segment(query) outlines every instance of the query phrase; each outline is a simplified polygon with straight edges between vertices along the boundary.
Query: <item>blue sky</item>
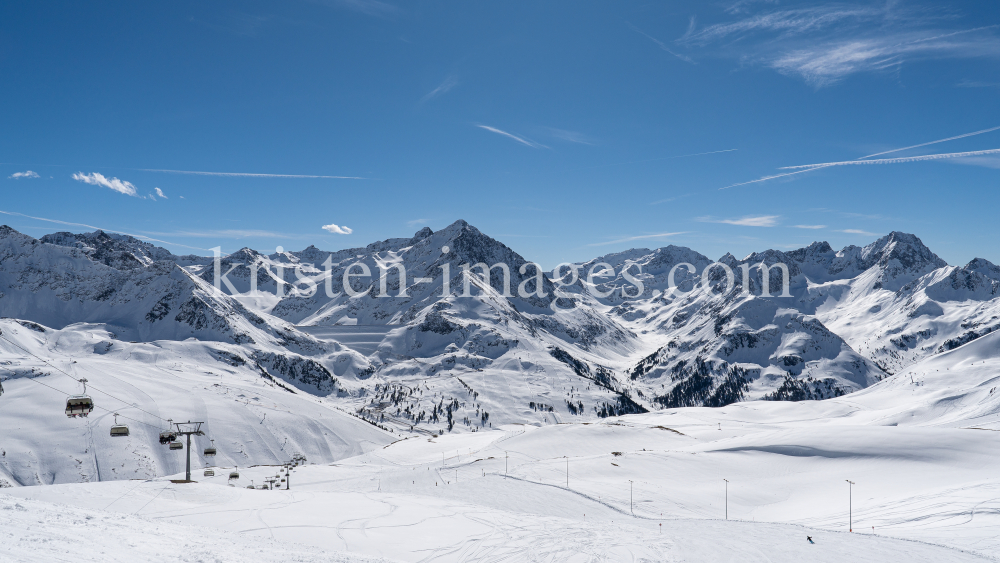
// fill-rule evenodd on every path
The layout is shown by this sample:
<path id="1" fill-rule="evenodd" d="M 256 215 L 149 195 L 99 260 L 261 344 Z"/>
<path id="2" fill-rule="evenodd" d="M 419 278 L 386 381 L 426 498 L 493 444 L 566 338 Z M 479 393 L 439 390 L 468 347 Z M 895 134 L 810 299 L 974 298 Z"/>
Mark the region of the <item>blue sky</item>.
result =
<path id="1" fill-rule="evenodd" d="M 283 2 L 10 2 L 0 5 L 0 153 L 1 221 L 34 236 L 58 230 L 90 230 L 49 219 L 149 237 L 178 252 L 204 253 L 207 248 L 301 249 L 311 244 L 331 251 L 445 226 L 460 217 L 546 267 L 634 247 L 688 246 L 713 257 L 827 240 L 835 247 L 867 243 L 892 230 L 913 232 L 950 263 L 961 264 L 978 255 L 1000 263 L 993 234 L 1000 201 L 1000 153 L 920 161 L 911 157 L 1000 149 L 1000 129 L 869 158 L 905 160 L 864 165 L 831 166 L 758 182 L 747 182 L 796 170 L 781 167 L 843 161 L 1000 127 L 1000 6 L 995 2 L 799 2 L 736 0 L 717 2 L 399 2 L 364 0 L 289 1 Z M 171 172 L 235 173 L 229 176 Z"/>

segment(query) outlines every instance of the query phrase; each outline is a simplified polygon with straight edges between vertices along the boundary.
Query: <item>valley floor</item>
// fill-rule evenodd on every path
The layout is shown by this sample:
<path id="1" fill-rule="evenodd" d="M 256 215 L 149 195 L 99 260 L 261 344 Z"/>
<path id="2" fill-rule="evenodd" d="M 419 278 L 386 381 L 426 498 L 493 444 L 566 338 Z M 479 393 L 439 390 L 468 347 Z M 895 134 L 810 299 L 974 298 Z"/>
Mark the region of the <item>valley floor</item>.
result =
<path id="1" fill-rule="evenodd" d="M 829 419 L 801 417 L 811 405 L 750 405 L 715 409 L 685 409 L 657 415 L 636 415 L 599 423 L 508 427 L 495 431 L 433 438 L 415 437 L 334 464 L 306 465 L 292 470 L 290 490 L 250 490 L 244 486 L 278 474 L 275 465 L 241 468 L 237 487 L 227 487 L 228 468 L 195 484 L 176 484 L 164 479 L 11 488 L 0 496 L 0 556 L 16 561 L 75 560 L 228 561 L 269 561 L 283 553 L 286 561 L 391 559 L 405 561 L 646 561 L 891 562 L 988 561 L 1000 552 L 1000 481 L 994 476 L 1000 441 L 994 432 L 956 428 L 912 428 L 829 424 Z M 856 482 L 853 495 L 853 534 L 848 531 L 848 478 Z M 779 417 L 796 426 L 782 430 Z M 770 410 L 768 423 L 756 419 Z"/>

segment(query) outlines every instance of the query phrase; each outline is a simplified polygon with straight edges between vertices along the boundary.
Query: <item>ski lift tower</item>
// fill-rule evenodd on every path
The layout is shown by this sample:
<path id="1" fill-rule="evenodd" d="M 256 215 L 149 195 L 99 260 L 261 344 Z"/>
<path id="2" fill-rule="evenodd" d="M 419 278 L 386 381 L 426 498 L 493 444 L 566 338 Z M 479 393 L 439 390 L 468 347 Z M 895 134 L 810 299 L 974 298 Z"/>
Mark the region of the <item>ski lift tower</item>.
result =
<path id="1" fill-rule="evenodd" d="M 176 434 L 187 436 L 186 476 L 185 481 L 191 482 L 191 435 L 203 436 L 204 432 L 200 430 L 201 426 L 205 422 L 197 422 L 187 421 L 189 422 L 173 423 L 177 430 Z"/>

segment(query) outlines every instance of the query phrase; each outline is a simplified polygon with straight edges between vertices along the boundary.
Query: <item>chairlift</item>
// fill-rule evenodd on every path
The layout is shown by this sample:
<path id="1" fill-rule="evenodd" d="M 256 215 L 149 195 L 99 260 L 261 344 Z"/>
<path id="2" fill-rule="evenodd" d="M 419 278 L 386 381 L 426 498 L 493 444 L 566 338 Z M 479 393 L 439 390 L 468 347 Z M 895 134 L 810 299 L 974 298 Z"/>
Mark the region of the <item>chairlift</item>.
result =
<path id="1" fill-rule="evenodd" d="M 160 433 L 159 437 L 159 441 L 161 445 L 172 444 L 177 438 L 177 434 L 171 429 L 172 425 L 172 419 L 168 419 L 168 429 L 165 431 Z"/>
<path id="2" fill-rule="evenodd" d="M 67 398 L 65 414 L 70 417 L 75 417 L 79 416 L 86 417 L 93 411 L 94 405 L 92 400 L 86 393 L 86 384 L 88 380 L 86 378 L 78 380 L 83 386 L 83 394 L 77 395 L 73 395 Z"/>
<path id="3" fill-rule="evenodd" d="M 209 457 L 217 456 L 216 455 L 217 451 L 215 447 L 214 446 L 214 440 L 211 440 L 212 445 L 211 446 L 204 449 L 204 456 Z"/>
<path id="4" fill-rule="evenodd" d="M 239 479 L 240 477 L 238 472 L 238 468 L 235 468 L 229 475 L 229 480 Z"/>
<path id="5" fill-rule="evenodd" d="M 215 473 L 213 469 L 205 469 L 204 472 L 204 476 L 209 477 L 214 477 Z"/>
<path id="6" fill-rule="evenodd" d="M 128 426 L 124 424 L 118 424 L 117 419 L 118 413 L 114 413 L 115 419 L 115 424 L 111 427 L 110 434 L 111 437 L 116 437 L 129 436 L 130 432 Z"/>
<path id="7" fill-rule="evenodd" d="M 178 442 L 174 441 L 176 442 L 170 442 L 169 449 L 172 450 L 179 450 L 183 449 L 183 444 L 182 442 Z"/>

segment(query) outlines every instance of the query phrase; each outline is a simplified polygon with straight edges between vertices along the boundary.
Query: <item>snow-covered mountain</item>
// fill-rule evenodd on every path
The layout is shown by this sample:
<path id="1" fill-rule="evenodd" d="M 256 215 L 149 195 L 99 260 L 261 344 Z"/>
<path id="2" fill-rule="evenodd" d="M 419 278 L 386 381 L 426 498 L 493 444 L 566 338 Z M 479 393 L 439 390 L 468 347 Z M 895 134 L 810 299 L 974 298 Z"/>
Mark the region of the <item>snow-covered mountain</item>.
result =
<path id="1" fill-rule="evenodd" d="M 355 352 L 333 343 L 320 341 L 277 318 L 255 312 L 206 283 L 173 260 L 152 258 L 173 255 L 135 239 L 110 237 L 102 233 L 73 237 L 62 234 L 47 238 L 61 242 L 86 241 L 85 247 L 62 245 L 40 241 L 3 226 L 0 230 L 0 316 L 27 320 L 55 330 L 82 323 L 100 325 L 108 334 L 108 347 L 115 341 L 183 341 L 189 339 L 238 345 L 251 363 L 310 391 L 327 394 L 337 387 L 333 366 L 338 366 L 339 372 L 370 369 L 369 362 Z"/>
<path id="2" fill-rule="evenodd" d="M 264 255 L 246 247 L 214 264 L 211 258 L 177 255 L 131 237 L 102 233 L 57 233 L 37 240 L 5 227 L 0 232 L 0 315 L 38 323 L 44 329 L 71 330 L 79 323 L 107 332 L 107 347 L 122 341 L 166 343 L 195 339 L 214 351 L 207 356 L 247 378 L 261 378 L 324 397 L 388 430 L 432 432 L 474 431 L 507 422 L 551 423 L 686 406 L 720 406 L 740 401 L 824 399 L 863 389 L 917 361 L 974 340 L 1000 327 L 1000 268 L 980 258 L 963 267 L 948 266 L 913 235 L 894 232 L 864 247 L 849 246 L 837 252 L 822 241 L 791 252 L 764 250 L 740 259 L 728 254 L 715 261 L 683 246 L 632 250 L 607 255 L 563 269 L 560 281 L 540 272 L 515 251 L 461 220 L 441 230 L 421 229 L 413 237 L 383 240 L 364 247 L 331 252 L 315 248 Z M 475 266 L 467 277 L 461 265 L 507 265 L 490 269 L 488 282 Z M 787 288 L 780 267 L 788 268 Z"/>

